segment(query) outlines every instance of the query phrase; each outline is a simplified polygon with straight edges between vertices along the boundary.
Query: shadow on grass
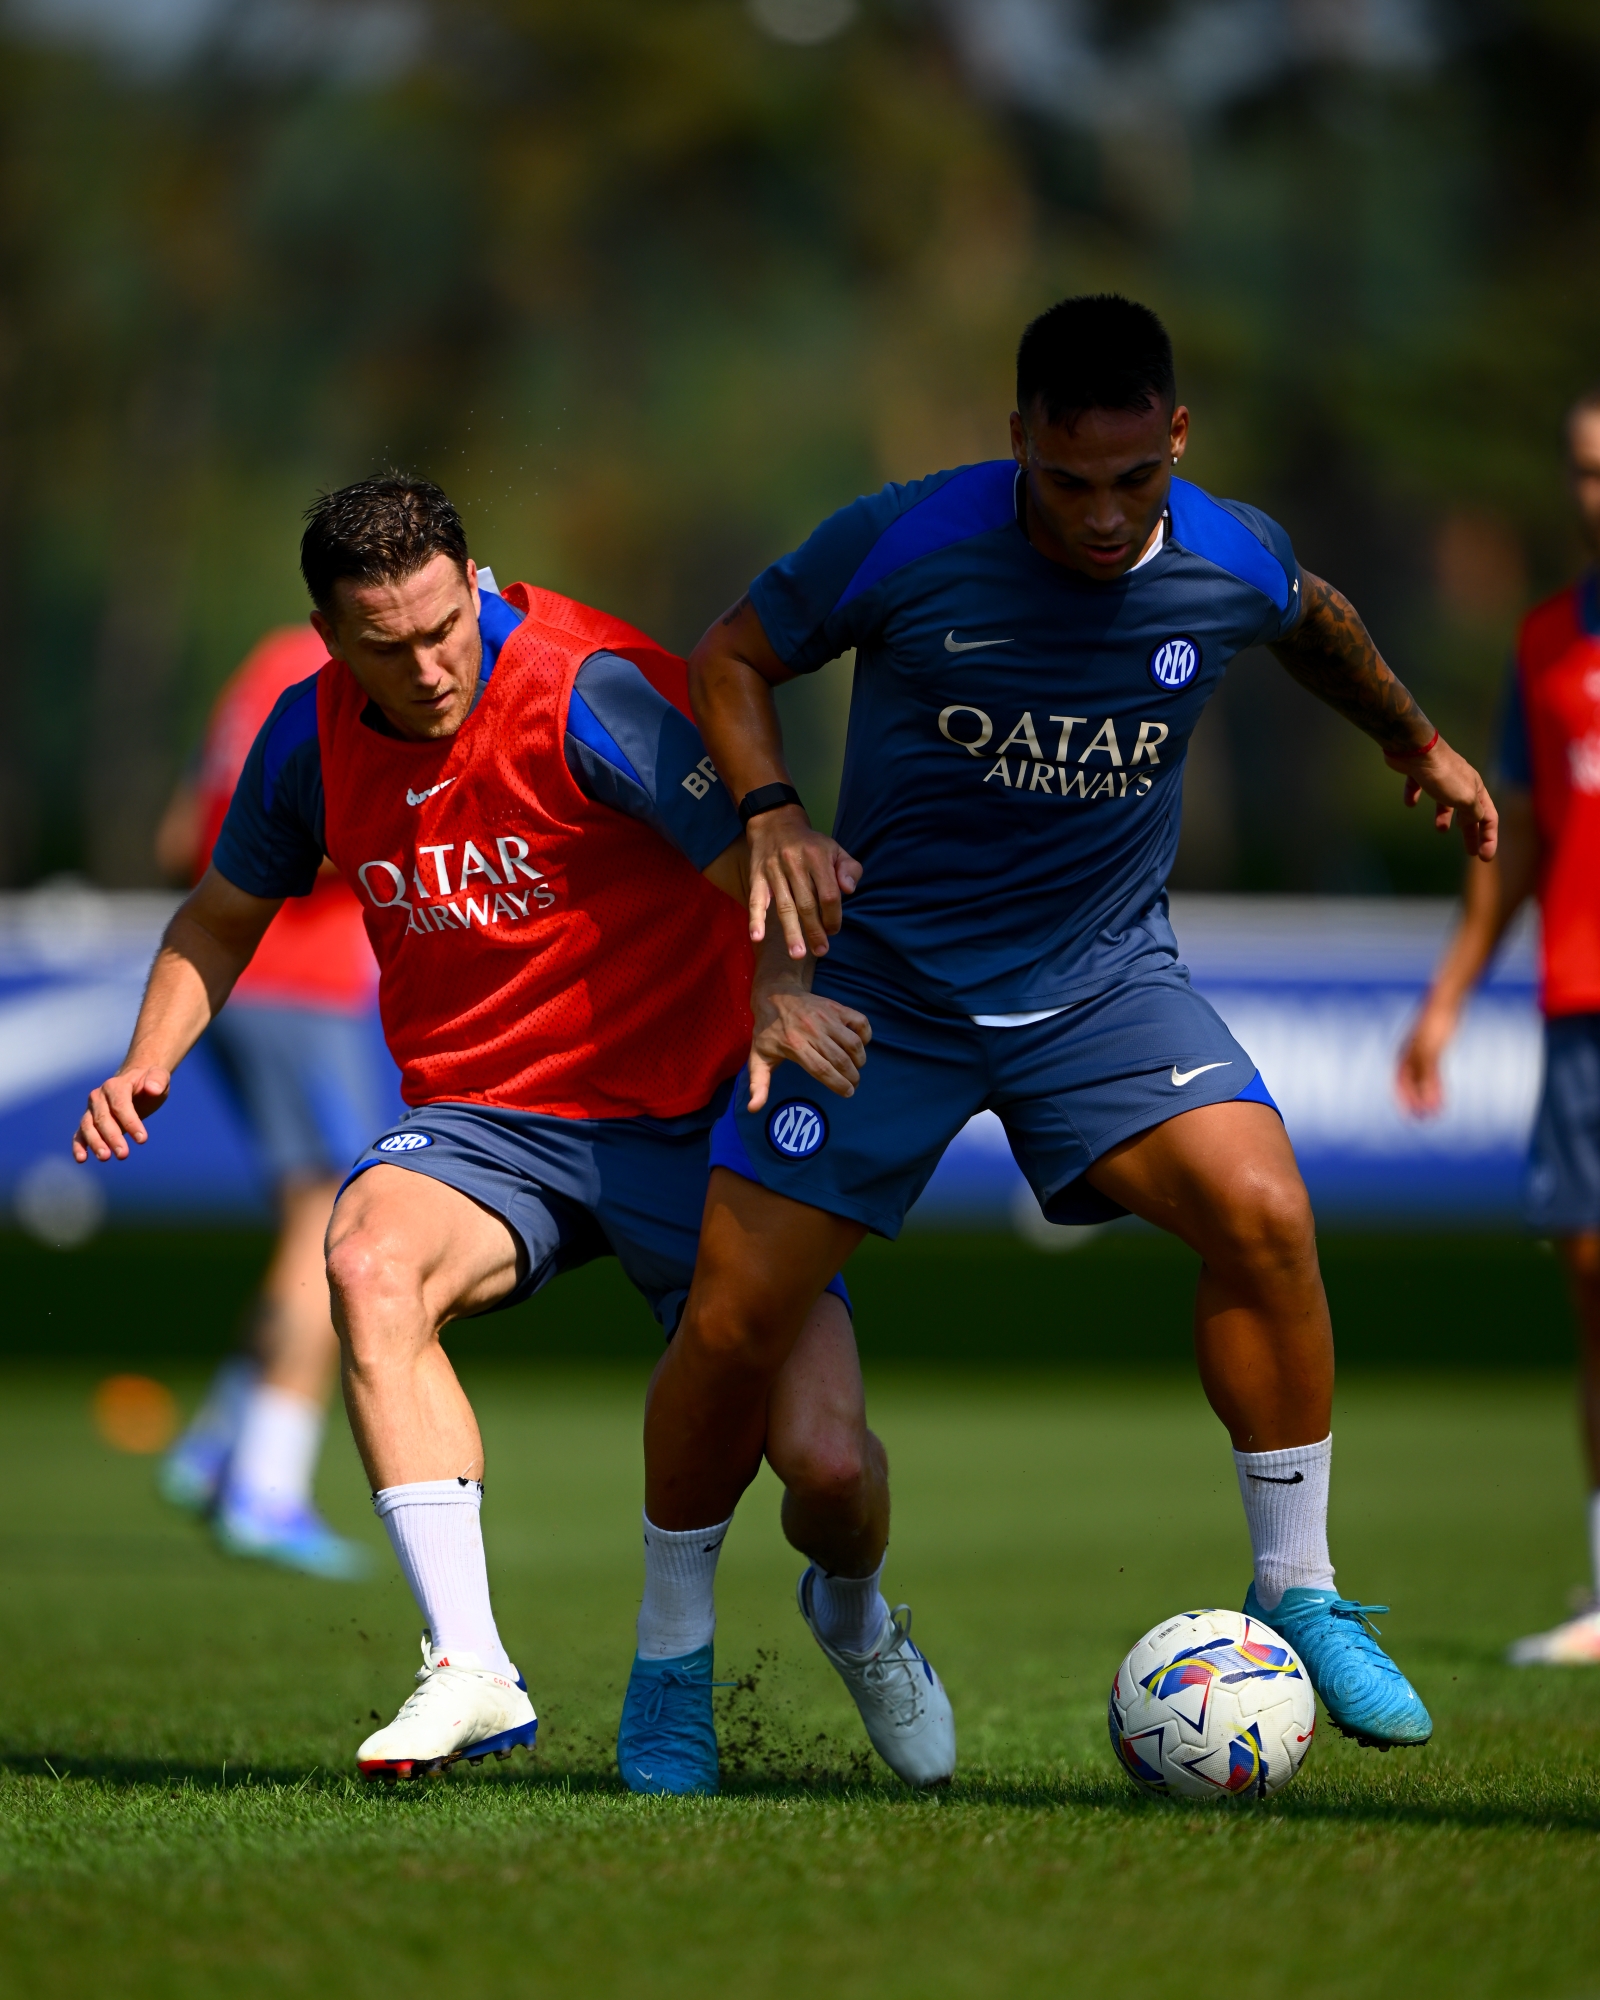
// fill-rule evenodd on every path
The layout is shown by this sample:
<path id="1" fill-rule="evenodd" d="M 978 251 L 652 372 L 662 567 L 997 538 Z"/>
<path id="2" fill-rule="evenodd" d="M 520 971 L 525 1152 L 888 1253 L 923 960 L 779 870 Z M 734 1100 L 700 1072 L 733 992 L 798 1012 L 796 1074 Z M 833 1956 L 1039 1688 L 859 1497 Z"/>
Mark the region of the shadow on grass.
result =
<path id="1" fill-rule="evenodd" d="M 878 1766 L 847 1755 L 838 1766 L 725 1773 L 720 1796 L 728 1802 L 875 1806 L 936 1815 L 984 1810 L 1030 1814 L 1093 1814 L 1095 1818 L 1223 1831 L 1267 1823 L 1385 1831 L 1433 1828 L 1600 1832 L 1600 1793 L 1583 1777 L 1563 1787 L 1504 1773 L 1400 1776 L 1395 1791 L 1383 1796 L 1346 1783 L 1335 1789 L 1299 1786 L 1268 1803 L 1167 1801 L 1139 1796 L 1117 1773 L 1085 1770 L 1015 1777 L 978 1772 L 925 1792 L 911 1791 Z M 0 1750 L 0 1772 L 8 1776 L 99 1785 L 115 1790 L 218 1795 L 250 1789 L 326 1797 L 367 1797 L 420 1804 L 442 1787 L 514 1797 L 627 1800 L 628 1796 L 609 1757 L 546 1769 L 519 1761 L 507 1766 L 457 1767 L 447 1775 L 408 1783 L 363 1783 L 350 1770 L 91 1754 Z"/>

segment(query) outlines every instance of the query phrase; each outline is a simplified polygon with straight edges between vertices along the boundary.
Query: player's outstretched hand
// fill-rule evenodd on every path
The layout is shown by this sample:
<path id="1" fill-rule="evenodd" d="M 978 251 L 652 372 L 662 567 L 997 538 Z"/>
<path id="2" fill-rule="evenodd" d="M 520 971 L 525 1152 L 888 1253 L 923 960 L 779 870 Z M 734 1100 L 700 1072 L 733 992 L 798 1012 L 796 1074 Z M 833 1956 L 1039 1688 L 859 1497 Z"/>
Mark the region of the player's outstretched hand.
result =
<path id="1" fill-rule="evenodd" d="M 1414 1117 L 1433 1117 L 1443 1110 L 1444 1098 L 1441 1069 L 1441 1058 L 1456 1028 L 1455 1010 L 1432 998 L 1426 1002 L 1400 1053 L 1397 1064 L 1395 1086 L 1402 1106 Z"/>
<path id="2" fill-rule="evenodd" d="M 856 1010 L 798 988 L 786 987 L 753 996 L 756 1020 L 749 1065 L 750 1093 L 747 1109 L 754 1114 L 766 1105 L 773 1070 L 784 1060 L 795 1062 L 811 1077 L 839 1096 L 850 1097 L 856 1088 L 872 1032 L 866 1017 Z"/>
<path id="3" fill-rule="evenodd" d="M 811 827 L 801 807 L 789 805 L 755 816 L 746 827 L 750 854 L 750 938 L 755 944 L 764 940 L 769 913 L 777 914 L 790 958 L 826 956 L 828 936 L 838 931 L 842 921 L 842 896 L 854 892 L 864 871 L 831 837 Z"/>
<path id="4" fill-rule="evenodd" d="M 87 1108 L 71 1141 L 74 1158 L 82 1164 L 92 1156 L 101 1161 L 129 1158 L 129 1138 L 142 1145 L 148 1137 L 143 1120 L 165 1103 L 172 1082 L 169 1070 L 146 1066 L 115 1075 L 90 1093 Z"/>
<path id="5" fill-rule="evenodd" d="M 1455 813 L 1461 813 L 1461 831 L 1468 854 L 1486 862 L 1493 858 L 1498 844 L 1498 813 L 1479 773 L 1440 737 L 1423 758 L 1386 755 L 1385 762 L 1405 777 L 1404 804 L 1413 808 L 1424 793 L 1434 801 L 1434 824 L 1438 831 L 1448 831 Z"/>

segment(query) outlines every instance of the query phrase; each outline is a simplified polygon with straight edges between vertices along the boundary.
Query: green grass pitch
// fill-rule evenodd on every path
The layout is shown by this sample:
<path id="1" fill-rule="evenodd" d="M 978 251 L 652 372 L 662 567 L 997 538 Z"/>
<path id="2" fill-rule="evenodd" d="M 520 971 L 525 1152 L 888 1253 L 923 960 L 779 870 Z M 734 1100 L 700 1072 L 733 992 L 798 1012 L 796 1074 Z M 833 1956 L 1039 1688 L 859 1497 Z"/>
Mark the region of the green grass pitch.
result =
<path id="1" fill-rule="evenodd" d="M 1600 1992 L 1600 1671 L 1512 1672 L 1499 1662 L 1505 1640 L 1556 1617 L 1584 1567 L 1569 1384 L 1558 1375 L 1395 1375 L 1347 1380 L 1337 1421 L 1334 1533 L 1345 1589 L 1395 1604 L 1386 1632 L 1437 1717 L 1431 1748 L 1381 1758 L 1322 1731 L 1301 1778 L 1268 1804 L 1189 1809 L 1139 1800 L 1112 1763 L 1103 1725 L 1107 1682 L 1124 1647 L 1162 1614 L 1242 1597 L 1247 1558 L 1227 1447 L 1188 1375 L 876 1373 L 871 1402 L 894 1459 L 898 1511 L 888 1581 L 952 1689 L 962 1746 L 959 1781 L 943 1796 L 910 1796 L 866 1756 L 855 1714 L 800 1626 L 770 1478 L 747 1496 L 722 1563 L 718 1668 L 751 1684 L 720 1696 L 727 1787 L 718 1801 L 635 1801 L 620 1792 L 610 1757 L 638 1584 L 639 1369 L 478 1369 L 472 1376 L 490 1456 L 487 1529 L 501 1624 L 543 1717 L 537 1757 L 392 1791 L 363 1789 L 346 1774 L 373 1712 L 392 1713 L 416 1663 L 416 1616 L 398 1579 L 335 1587 L 228 1562 L 152 1496 L 150 1461 L 113 1455 L 89 1428 L 90 1372 L 7 1373 L 0 1403 L 0 1589 L 8 1635 L 0 1698 L 0 1994 L 374 1996 L 818 1996 L 866 2000 L 1221 1990 L 1233 1995 L 1589 1995 Z M 322 1485 L 330 1513 L 382 1551 L 348 1439 L 334 1437 Z"/>

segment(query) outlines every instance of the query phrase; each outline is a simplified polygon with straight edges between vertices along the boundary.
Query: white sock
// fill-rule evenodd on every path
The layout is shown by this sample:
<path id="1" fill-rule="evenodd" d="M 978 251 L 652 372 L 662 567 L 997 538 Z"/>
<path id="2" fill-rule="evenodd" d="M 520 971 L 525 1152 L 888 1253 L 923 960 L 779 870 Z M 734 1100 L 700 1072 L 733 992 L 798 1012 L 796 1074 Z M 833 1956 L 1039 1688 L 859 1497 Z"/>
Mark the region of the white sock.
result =
<path id="1" fill-rule="evenodd" d="M 382 1489 L 373 1495 L 374 1511 L 384 1523 L 401 1568 L 426 1623 L 437 1653 L 471 1652 L 484 1667 L 514 1679 L 517 1674 L 501 1642 L 492 1612 L 481 1528 L 482 1482 L 457 1479 L 407 1483 Z"/>
<path id="2" fill-rule="evenodd" d="M 1592 1567 L 1594 1579 L 1596 1603 L 1600 1606 L 1600 1488 L 1590 1494 L 1588 1502 L 1588 1524 Z"/>
<path id="3" fill-rule="evenodd" d="M 1263 1609 L 1271 1613 L 1289 1587 L 1332 1588 L 1334 1575 L 1327 1547 L 1326 1527 L 1332 1442 L 1331 1435 L 1319 1443 L 1270 1452 L 1233 1452 L 1254 1558 L 1256 1593 Z"/>
<path id="4" fill-rule="evenodd" d="M 324 1425 L 323 1408 L 298 1395 L 270 1386 L 256 1385 L 246 1401 L 226 1480 L 227 1499 L 250 1503 L 278 1514 L 308 1504 Z"/>
<path id="5" fill-rule="evenodd" d="M 880 1587 L 887 1552 L 871 1575 L 858 1579 L 832 1575 L 817 1567 L 811 1593 L 812 1621 L 821 1638 L 834 1648 L 860 1656 L 872 1652 L 890 1613 Z"/>
<path id="6" fill-rule="evenodd" d="M 714 1582 L 718 1556 L 732 1519 L 708 1528 L 683 1531 L 660 1530 L 644 1516 L 645 1582 L 637 1629 L 638 1654 L 645 1659 L 679 1658 L 711 1643 L 715 1628 Z"/>

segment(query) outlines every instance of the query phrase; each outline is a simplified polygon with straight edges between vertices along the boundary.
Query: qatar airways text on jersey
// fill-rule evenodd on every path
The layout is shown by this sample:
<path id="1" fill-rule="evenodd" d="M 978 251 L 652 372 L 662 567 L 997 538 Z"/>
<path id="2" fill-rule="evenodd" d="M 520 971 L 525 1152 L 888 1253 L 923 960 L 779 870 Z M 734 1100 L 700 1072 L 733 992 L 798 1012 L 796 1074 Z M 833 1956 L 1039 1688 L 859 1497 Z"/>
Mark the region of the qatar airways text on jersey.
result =
<path id="1" fill-rule="evenodd" d="M 411 855 L 409 868 L 391 859 L 373 859 L 360 864 L 355 873 L 373 909 L 407 912 L 406 931 L 424 934 L 520 922 L 552 907 L 558 898 L 543 872 L 531 863 L 529 841 L 517 835 L 502 835 L 484 840 L 420 844 Z"/>

